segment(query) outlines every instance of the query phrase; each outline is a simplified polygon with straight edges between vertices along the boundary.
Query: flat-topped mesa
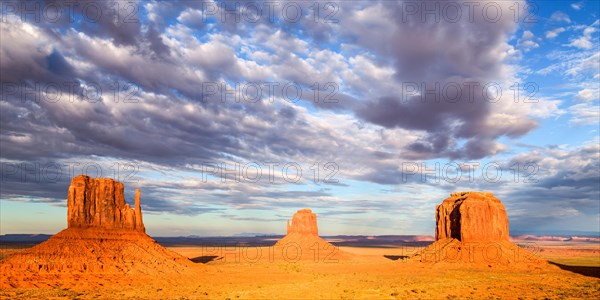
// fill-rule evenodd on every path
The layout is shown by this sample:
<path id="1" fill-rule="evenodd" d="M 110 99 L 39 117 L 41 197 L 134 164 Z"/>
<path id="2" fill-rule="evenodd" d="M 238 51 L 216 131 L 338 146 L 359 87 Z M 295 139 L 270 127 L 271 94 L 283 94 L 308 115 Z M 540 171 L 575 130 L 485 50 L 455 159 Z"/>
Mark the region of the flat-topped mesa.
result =
<path id="1" fill-rule="evenodd" d="M 293 216 L 291 221 L 288 219 L 287 228 L 287 235 L 294 234 L 310 235 L 314 236 L 318 236 L 317 218 L 316 214 L 309 209 L 301 209 L 296 212 Z"/>
<path id="2" fill-rule="evenodd" d="M 439 205 L 436 208 L 436 240 L 450 238 L 454 238 L 462 242 L 485 241 L 508 241 L 509 235 L 509 228 L 508 219 L 504 205 L 491 192 L 460 192 L 458 193 L 453 193 Z"/>
<path id="3" fill-rule="evenodd" d="M 135 203 L 133 209 L 125 202 L 124 195 L 124 187 L 122 183 L 109 178 L 93 178 L 84 175 L 80 175 L 73 178 L 69 190 L 67 203 L 68 211 L 68 228 L 92 228 L 123 229 L 141 232 L 145 232 L 142 217 L 140 202 L 140 190 L 136 189 Z"/>

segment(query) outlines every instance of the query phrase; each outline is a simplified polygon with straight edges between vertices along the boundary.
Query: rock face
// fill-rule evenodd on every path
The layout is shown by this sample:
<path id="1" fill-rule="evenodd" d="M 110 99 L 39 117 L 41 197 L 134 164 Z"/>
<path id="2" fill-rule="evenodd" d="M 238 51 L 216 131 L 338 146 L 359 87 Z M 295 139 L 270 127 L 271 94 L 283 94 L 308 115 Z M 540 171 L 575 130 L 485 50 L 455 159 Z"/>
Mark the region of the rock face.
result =
<path id="1" fill-rule="evenodd" d="M 92 178 L 83 174 L 72 179 L 68 194 L 67 206 L 68 208 L 68 228 L 91 228 L 96 227 L 110 229 L 125 229 L 145 232 L 145 230 L 142 219 L 140 203 L 140 190 L 136 189 L 135 205 L 133 209 L 125 202 L 124 195 L 124 187 L 122 183 L 109 178 Z"/>
<path id="2" fill-rule="evenodd" d="M 287 230 L 287 235 L 296 233 L 306 235 L 318 236 L 317 218 L 316 214 L 309 209 L 301 209 L 296 212 L 293 216 L 291 221 L 288 219 Z"/>
<path id="3" fill-rule="evenodd" d="M 454 238 L 462 242 L 489 241 L 508 241 L 509 235 L 509 227 L 508 220 L 505 208 L 501 202 L 492 193 L 482 192 L 461 192 L 459 193 L 452 193 L 450 197 L 444 200 L 441 204 L 436 207 L 436 240 L 450 238 Z"/>

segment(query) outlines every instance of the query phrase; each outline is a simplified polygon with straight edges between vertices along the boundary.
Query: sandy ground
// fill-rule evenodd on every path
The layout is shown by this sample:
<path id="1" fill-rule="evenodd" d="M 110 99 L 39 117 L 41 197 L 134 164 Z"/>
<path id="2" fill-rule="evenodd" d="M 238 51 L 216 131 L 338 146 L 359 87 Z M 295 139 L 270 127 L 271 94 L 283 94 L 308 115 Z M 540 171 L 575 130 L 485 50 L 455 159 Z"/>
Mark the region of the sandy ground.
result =
<path id="1" fill-rule="evenodd" d="M 518 269 L 490 267 L 466 268 L 460 264 L 443 266 L 408 262 L 402 259 L 419 249 L 413 247 L 391 248 L 342 247 L 341 251 L 351 254 L 352 258 L 341 260 L 331 259 L 331 253 L 319 253 L 311 252 L 301 260 L 295 260 L 295 253 L 288 253 L 288 259 L 276 259 L 272 247 L 208 247 L 174 246 L 169 248 L 193 260 L 198 266 L 198 274 L 187 278 L 136 278 L 132 280 L 114 279 L 114 284 L 101 287 L 87 288 L 82 284 L 70 288 L 61 287 L 38 289 L 12 289 L 0 291 L 0 298 L 97 299 L 133 298 L 138 299 L 244 299 L 251 298 L 348 299 L 361 298 L 380 299 L 415 298 L 430 299 L 449 299 L 460 298 L 485 299 L 508 298 L 513 299 L 546 298 L 554 299 L 571 298 L 600 299 L 600 245 L 592 243 L 537 242 L 525 246 L 540 257 L 559 264 L 540 268 Z M 19 250 L 4 249 L 5 253 Z M 85 282 L 85 278 L 78 279 Z"/>

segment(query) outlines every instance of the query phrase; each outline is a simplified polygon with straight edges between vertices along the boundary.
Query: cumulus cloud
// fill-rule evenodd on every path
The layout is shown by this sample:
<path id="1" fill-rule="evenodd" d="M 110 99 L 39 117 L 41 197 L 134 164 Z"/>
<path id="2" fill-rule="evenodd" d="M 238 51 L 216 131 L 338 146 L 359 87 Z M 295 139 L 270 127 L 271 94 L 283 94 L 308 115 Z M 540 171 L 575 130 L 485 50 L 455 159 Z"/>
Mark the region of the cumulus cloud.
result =
<path id="1" fill-rule="evenodd" d="M 483 97 L 485 84 L 510 80 L 510 73 L 504 64 L 511 48 L 504 41 L 516 28 L 514 21 L 504 18 L 490 26 L 490 22 L 481 18 L 470 21 L 463 19 L 456 23 L 447 22 L 442 26 L 418 26 L 422 14 L 404 16 L 401 5 L 391 11 L 381 3 L 370 8 L 379 18 L 365 18 L 367 10 L 356 11 L 346 29 L 363 28 L 357 31 L 347 32 L 348 36 L 357 40 L 359 44 L 394 59 L 394 78 L 398 84 L 396 90 L 383 90 L 371 100 L 357 107 L 357 115 L 366 121 L 389 128 L 397 127 L 428 132 L 419 142 L 407 148 L 407 155 L 413 156 L 418 152 L 423 157 L 447 156 L 454 157 L 459 153 L 465 157 L 480 157 L 496 154 L 503 146 L 486 147 L 491 144 L 495 145 L 494 139 L 504 135 L 515 136 L 526 133 L 535 127 L 535 123 L 525 117 L 510 124 L 514 127 L 503 130 L 490 130 L 484 120 L 495 114 L 505 103 L 491 104 Z M 472 81 L 478 84 L 477 93 L 468 95 L 464 87 Z M 381 39 L 376 41 L 371 29 L 386 28 Z M 466 149 L 459 148 L 457 141 L 466 140 Z M 523 38 L 532 39 L 534 34 L 526 30 Z M 456 93 L 456 86 L 462 87 L 462 94 Z M 410 85 L 411 93 L 405 88 Z M 537 43 L 530 41 L 533 47 Z"/>
<path id="2" fill-rule="evenodd" d="M 595 46 L 594 45 L 592 41 L 592 36 L 596 31 L 597 33 L 598 29 L 592 26 L 588 26 L 583 29 L 583 34 L 580 38 L 572 39 L 568 46 L 574 47 L 582 49 L 591 49 Z"/>
<path id="3" fill-rule="evenodd" d="M 521 38 L 518 42 L 518 46 L 525 51 L 530 51 L 531 49 L 538 48 L 539 44 L 534 41 L 535 36 L 534 35 L 531 31 L 527 30 L 525 31 L 524 31 Z"/>
<path id="4" fill-rule="evenodd" d="M 177 18 L 177 21 L 188 26 L 193 27 L 198 29 L 202 29 L 205 25 L 205 22 L 203 22 L 203 15 L 201 10 L 197 9 L 186 8 Z"/>
<path id="5" fill-rule="evenodd" d="M 42 74 L 50 69 L 70 77 L 74 81 L 97 82 L 120 78 L 136 83 L 148 100 L 182 96 L 193 101 L 207 100 L 199 82 L 254 81 L 266 81 L 297 82 L 308 91 L 317 82 L 324 94 L 335 91 L 337 104 L 328 104 L 323 101 L 312 101 L 311 105 L 326 109 L 354 111 L 360 119 L 390 129 L 397 128 L 414 131 L 413 135 L 420 135 L 420 143 L 405 148 L 407 157 L 414 155 L 415 149 L 428 149 L 429 157 L 453 156 L 461 150 L 455 146 L 458 139 L 466 139 L 471 149 L 489 149 L 474 146 L 480 133 L 468 128 L 475 124 L 488 126 L 483 120 L 503 104 L 491 105 L 481 98 L 481 86 L 493 80 L 505 80 L 511 76 L 505 72 L 502 58 L 510 48 L 502 41 L 516 26 L 508 18 L 493 24 L 480 18 L 460 25 L 449 24 L 453 29 L 427 25 L 415 27 L 410 22 L 404 24 L 388 12 L 391 8 L 402 14 L 402 9 L 391 4 L 378 3 L 361 10 L 350 10 L 339 19 L 348 26 L 330 29 L 339 33 L 341 38 L 356 39 L 356 46 L 370 48 L 375 55 L 336 53 L 328 49 L 311 49 L 302 36 L 296 36 L 290 31 L 254 24 L 255 33 L 241 36 L 240 28 L 249 24 L 238 24 L 232 33 L 205 33 L 200 37 L 191 29 L 201 24 L 192 24 L 192 19 L 198 20 L 203 13 L 200 7 L 180 7 L 178 3 L 147 3 L 145 7 L 152 25 L 141 26 L 136 37 L 128 42 L 124 37 L 135 31 L 127 29 L 115 38 L 109 27 L 97 32 L 88 28 L 72 30 L 60 38 L 62 45 L 69 46 L 61 50 L 49 49 L 38 59 L 53 63 L 47 68 L 42 61 L 35 64 Z M 398 87 L 405 83 L 417 83 L 429 88 L 438 84 L 464 84 L 472 81 L 479 84 L 476 99 L 463 93 L 456 103 L 429 97 L 423 102 L 412 96 L 409 103 L 398 103 Z M 512 136 L 516 133 L 523 134 L 534 127 L 535 122 L 525 119 L 522 124 L 514 124 L 514 129 L 496 130 L 490 136 L 482 127 L 486 145 L 502 135 Z M 108 127 L 125 125 L 115 107 L 103 107 L 104 101 L 100 104 Z M 379 40 L 385 40 L 368 30 L 374 27 L 393 29 L 377 31 L 389 35 L 393 48 L 368 39 L 375 36 Z M 209 103 L 197 108 L 220 111 L 229 108 Z M 446 44 L 447 54 L 422 50 Z M 254 105 L 249 108 L 257 113 L 269 110 L 268 106 Z M 167 25 L 163 18 L 170 15 L 178 20 L 177 24 Z M 98 136 L 91 132 L 78 132 L 74 130 L 76 140 L 80 136 Z M 479 157 L 497 153 L 491 150 L 485 153 L 467 152 Z M 59 43 L 58 37 L 49 36 L 45 44 Z M 407 44 L 399 42 L 409 34 L 414 43 Z M 139 51 L 140 45 L 150 45 L 152 52 Z M 486 36 L 489 41 L 478 41 L 474 36 Z M 167 119 L 163 116 L 145 119 L 154 121 Z M 93 72 L 94 68 L 105 72 L 101 77 Z M 64 116 L 55 115 L 57 122 L 64 122 Z M 523 37 L 527 39 L 533 38 L 528 30 Z M 255 58 L 241 57 L 240 53 L 247 53 Z M 392 58 L 393 66 L 386 62 L 385 57 Z M 355 95 L 367 100 L 360 104 Z M 432 36 L 438 36 L 438 40 L 428 40 Z M 158 152 L 168 150 L 157 146 Z M 455 43 L 455 39 L 461 39 L 464 43 Z M 88 128 L 103 128 L 104 124 Z M 124 141 L 118 144 L 123 147 L 128 143 Z M 300 22 L 291 26 L 300 26 L 305 23 Z M 281 85 L 273 91 L 281 92 Z M 235 90 L 235 84 L 226 86 Z M 308 95 L 301 99 L 310 101 Z M 344 83 L 343 91 L 338 83 Z M 22 23 L 24 29 L 30 24 Z"/>

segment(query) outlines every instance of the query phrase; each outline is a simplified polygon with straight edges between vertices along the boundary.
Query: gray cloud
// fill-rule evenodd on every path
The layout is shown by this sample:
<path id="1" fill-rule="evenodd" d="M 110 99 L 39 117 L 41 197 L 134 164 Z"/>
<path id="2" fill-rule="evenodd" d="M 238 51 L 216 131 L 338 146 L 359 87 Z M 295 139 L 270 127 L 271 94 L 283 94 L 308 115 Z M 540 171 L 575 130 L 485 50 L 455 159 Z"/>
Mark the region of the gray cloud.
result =
<path id="1" fill-rule="evenodd" d="M 440 23 L 426 22 L 421 10 L 436 6 L 443 7 L 447 1 L 426 2 L 414 7 L 418 10 L 413 14 L 406 13 L 406 5 L 416 3 L 380 3 L 369 8 L 375 13 L 368 18 L 356 11 L 355 18 L 348 27 L 353 30 L 346 33 L 355 37 L 359 44 L 390 57 L 395 67 L 396 90 L 390 93 L 365 102 L 355 110 L 358 116 L 367 121 L 389 128 L 397 127 L 429 132 L 422 140 L 408 147 L 409 156 L 416 157 L 409 152 L 419 153 L 422 158 L 440 157 L 476 159 L 497 153 L 496 139 L 502 136 L 515 137 L 522 136 L 537 126 L 534 120 L 523 118 L 511 124 L 490 124 L 486 121 L 502 103 L 492 103 L 484 97 L 484 86 L 491 83 L 498 83 L 507 78 L 502 69 L 505 64 L 500 53 L 504 51 L 506 38 L 518 27 L 512 18 L 505 16 L 494 22 L 484 18 L 480 7 L 476 8 L 473 19 L 464 16 L 455 23 L 442 18 Z M 403 89 L 404 85 L 417 87 L 422 95 L 415 96 Z M 455 142 L 460 139 L 468 141 L 464 147 L 458 149 Z M 373 34 L 373 28 L 385 27 L 384 31 Z"/>

